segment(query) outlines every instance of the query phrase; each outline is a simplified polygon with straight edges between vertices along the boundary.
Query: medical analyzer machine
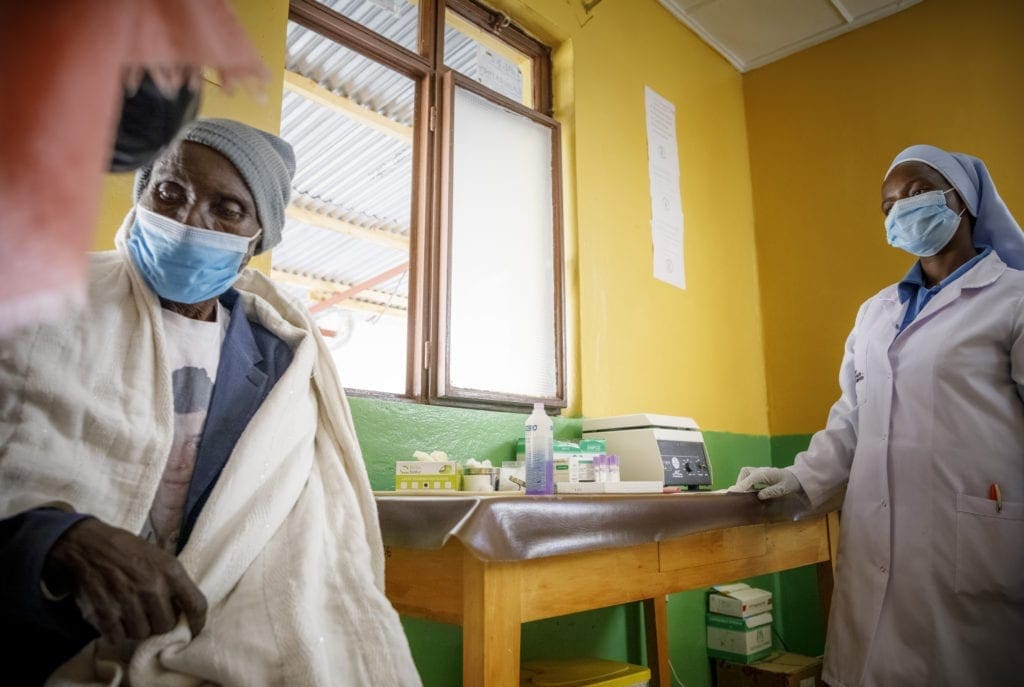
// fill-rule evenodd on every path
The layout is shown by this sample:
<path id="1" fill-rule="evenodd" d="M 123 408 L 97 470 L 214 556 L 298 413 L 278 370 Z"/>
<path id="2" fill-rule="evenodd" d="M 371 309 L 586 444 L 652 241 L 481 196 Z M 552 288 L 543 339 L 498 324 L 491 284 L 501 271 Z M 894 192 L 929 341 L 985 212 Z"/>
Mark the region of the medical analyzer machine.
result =
<path id="1" fill-rule="evenodd" d="M 635 414 L 583 420 L 583 439 L 605 439 L 608 454 L 618 454 L 620 462 L 621 479 L 625 481 L 661 481 L 666 486 L 676 486 L 694 490 L 712 484 L 712 473 L 702 434 L 694 420 L 690 418 L 650 414 Z"/>

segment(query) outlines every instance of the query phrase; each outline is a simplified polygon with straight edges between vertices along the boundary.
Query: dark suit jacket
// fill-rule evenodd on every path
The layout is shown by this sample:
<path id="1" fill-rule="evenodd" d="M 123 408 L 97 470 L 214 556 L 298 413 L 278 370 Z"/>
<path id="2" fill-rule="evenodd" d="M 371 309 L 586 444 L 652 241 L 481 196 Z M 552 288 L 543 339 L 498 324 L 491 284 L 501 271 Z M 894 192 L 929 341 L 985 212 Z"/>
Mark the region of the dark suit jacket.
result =
<path id="1" fill-rule="evenodd" d="M 54 543 L 70 526 L 90 515 L 49 509 L 34 509 L 0 521 L 0 635 L 8 638 L 0 649 L 6 684 L 41 684 L 50 673 L 97 636 L 95 630 L 82 619 L 72 599 L 53 603 L 41 595 L 40 580 L 45 560 Z M 188 492 L 179 541 L 179 551 L 184 547 L 200 513 L 240 436 L 259 407 L 292 360 L 292 352 L 288 345 L 258 323 L 248 320 L 237 291 L 231 289 L 219 298 L 221 303 L 232 312 L 222 349 L 216 380 Z"/>

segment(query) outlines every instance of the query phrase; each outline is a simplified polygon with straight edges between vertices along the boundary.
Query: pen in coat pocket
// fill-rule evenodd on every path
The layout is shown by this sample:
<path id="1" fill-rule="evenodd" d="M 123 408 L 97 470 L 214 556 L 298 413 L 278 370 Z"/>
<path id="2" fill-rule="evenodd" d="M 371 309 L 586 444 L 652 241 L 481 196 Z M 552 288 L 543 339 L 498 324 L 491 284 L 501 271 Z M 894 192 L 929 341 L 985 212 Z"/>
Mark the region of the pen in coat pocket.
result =
<path id="1" fill-rule="evenodd" d="M 997 512 L 1001 512 L 1003 507 L 1001 489 L 997 483 L 991 483 L 989 490 L 989 499 L 995 501 L 996 503 Z"/>

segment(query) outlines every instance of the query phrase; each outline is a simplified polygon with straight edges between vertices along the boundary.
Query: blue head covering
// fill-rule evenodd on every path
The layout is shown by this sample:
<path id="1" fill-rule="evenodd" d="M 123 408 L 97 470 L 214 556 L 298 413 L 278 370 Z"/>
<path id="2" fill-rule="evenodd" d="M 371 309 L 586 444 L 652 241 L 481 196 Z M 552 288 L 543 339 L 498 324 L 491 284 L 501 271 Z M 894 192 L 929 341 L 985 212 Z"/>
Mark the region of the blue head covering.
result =
<path id="1" fill-rule="evenodd" d="M 901 163 L 912 161 L 922 162 L 936 170 L 954 187 L 966 204 L 971 215 L 975 218 L 973 240 L 976 245 L 991 246 L 1008 266 L 1024 271 L 1024 234 L 999 195 L 985 165 L 980 159 L 961 153 L 951 153 L 930 145 L 915 145 L 907 148 L 896 156 L 885 176 Z"/>

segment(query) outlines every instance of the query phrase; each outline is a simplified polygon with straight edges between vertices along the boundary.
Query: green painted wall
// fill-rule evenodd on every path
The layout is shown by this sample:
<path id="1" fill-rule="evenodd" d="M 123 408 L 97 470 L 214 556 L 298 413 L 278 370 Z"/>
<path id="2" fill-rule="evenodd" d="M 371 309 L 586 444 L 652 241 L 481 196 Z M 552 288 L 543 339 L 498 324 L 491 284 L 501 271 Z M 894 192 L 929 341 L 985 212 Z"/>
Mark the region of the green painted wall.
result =
<path id="1" fill-rule="evenodd" d="M 495 466 L 506 460 L 514 460 L 515 441 L 522 436 L 527 414 L 485 411 L 364 398 L 350 398 L 353 417 L 373 490 L 394 490 L 394 464 L 396 460 L 411 460 L 414 450 L 444 450 L 455 460 L 464 461 L 470 458 L 481 460 L 490 459 Z M 580 419 L 554 417 L 554 437 L 561 440 L 574 440 L 580 438 L 582 423 Z"/>
<path id="2" fill-rule="evenodd" d="M 791 651 L 807 655 L 820 655 L 824 649 L 824 625 L 821 607 L 817 592 L 817 579 L 815 567 L 810 567 L 789 571 L 777 576 L 772 589 L 776 600 L 776 629 L 784 645 Z M 797 454 L 807 448 L 812 435 L 807 434 L 773 436 L 770 440 L 771 466 L 786 467 L 792 465 Z"/>
<path id="3" fill-rule="evenodd" d="M 521 436 L 526 414 L 480 411 L 353 397 L 350 404 L 373 489 L 393 489 L 394 460 L 410 458 L 414 450 L 446 450 L 454 459 L 491 459 L 495 464 L 513 457 L 516 438 Z M 527 623 L 523 628 L 522 651 L 523 660 L 591 656 L 645 664 L 642 606 L 630 604 Z M 814 567 L 747 580 L 752 585 L 773 590 L 778 610 L 776 627 L 789 649 L 811 655 L 821 654 L 823 638 Z M 686 687 L 711 687 L 710 665 L 706 655 L 704 621 L 705 598 L 703 590 L 671 595 L 668 600 L 670 661 Z M 732 485 L 741 467 L 748 465 L 784 465 L 805 446 L 810 436 L 769 437 L 709 431 L 703 432 L 714 471 L 714 489 Z M 403 624 L 425 687 L 453 687 L 461 685 L 462 628 L 403 617 Z M 555 419 L 555 438 L 573 440 L 580 438 L 582 420 L 559 417 Z"/>

